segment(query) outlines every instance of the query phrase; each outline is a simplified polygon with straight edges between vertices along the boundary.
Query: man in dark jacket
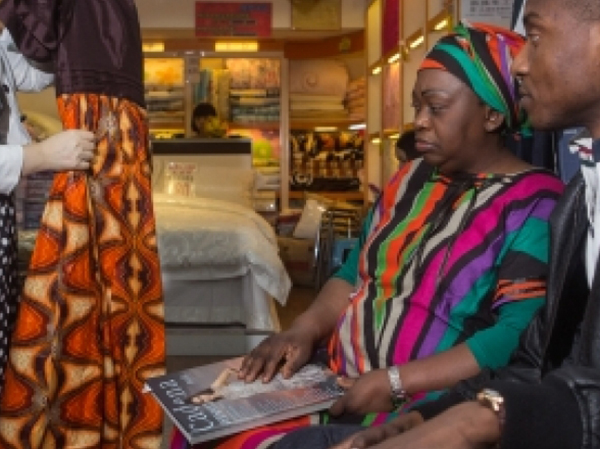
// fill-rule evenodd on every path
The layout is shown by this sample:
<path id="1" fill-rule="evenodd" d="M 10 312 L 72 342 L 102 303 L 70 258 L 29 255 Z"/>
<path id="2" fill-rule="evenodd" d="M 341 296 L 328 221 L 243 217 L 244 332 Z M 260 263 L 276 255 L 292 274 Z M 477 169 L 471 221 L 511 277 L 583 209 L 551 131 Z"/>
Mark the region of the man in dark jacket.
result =
<path id="1" fill-rule="evenodd" d="M 547 304 L 525 333 L 520 346 L 509 367 L 494 373 L 486 373 L 462 383 L 437 401 L 423 406 L 393 422 L 361 432 L 343 443 L 339 448 L 408 449 L 448 449 L 490 447 L 517 449 L 600 449 L 600 265 L 598 261 L 600 248 L 600 130 L 600 0 L 528 0 L 524 16 L 528 43 L 513 64 L 513 71 L 520 79 L 521 104 L 528 113 L 532 124 L 537 129 L 556 129 L 579 126 L 585 126 L 592 137 L 574 142 L 582 159 L 581 172 L 571 182 L 555 210 L 552 220 L 552 242 Z"/>

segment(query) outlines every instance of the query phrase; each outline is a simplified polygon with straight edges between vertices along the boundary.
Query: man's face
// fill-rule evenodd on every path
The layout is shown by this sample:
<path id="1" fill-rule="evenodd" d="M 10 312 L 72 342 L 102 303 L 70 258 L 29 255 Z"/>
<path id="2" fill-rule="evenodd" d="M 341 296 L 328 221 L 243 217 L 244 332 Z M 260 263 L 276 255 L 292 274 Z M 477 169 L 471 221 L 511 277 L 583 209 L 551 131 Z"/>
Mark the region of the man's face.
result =
<path id="1" fill-rule="evenodd" d="M 574 12 L 560 0 L 528 0 L 524 16 L 527 39 L 527 43 L 514 61 L 512 69 L 515 76 L 520 79 L 521 106 L 526 110 L 535 129 L 555 129 L 576 126 L 586 126 L 596 137 L 600 137 L 600 27 L 598 21 L 583 21 L 577 18 Z"/>

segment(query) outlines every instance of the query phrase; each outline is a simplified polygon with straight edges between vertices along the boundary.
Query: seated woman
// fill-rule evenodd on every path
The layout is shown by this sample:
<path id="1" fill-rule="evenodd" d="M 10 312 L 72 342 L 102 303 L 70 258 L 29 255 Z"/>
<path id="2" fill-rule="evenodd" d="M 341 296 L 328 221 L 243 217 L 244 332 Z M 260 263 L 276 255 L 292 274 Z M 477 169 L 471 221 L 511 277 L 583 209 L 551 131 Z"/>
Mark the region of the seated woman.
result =
<path id="1" fill-rule="evenodd" d="M 493 27 L 461 25 L 452 36 L 443 38 L 429 53 L 418 72 L 412 98 L 415 114 L 416 147 L 423 157 L 404 165 L 385 188 L 367 218 L 360 243 L 342 268 L 327 282 L 308 310 L 296 319 L 290 329 L 266 339 L 245 358 L 238 377 L 250 382 L 258 377 L 268 382 L 278 370 L 289 377 L 306 363 L 323 342 L 328 342 L 328 362 L 348 392 L 332 406 L 327 417 L 306 417 L 243 433 L 224 441 L 214 442 L 212 447 L 257 448 L 273 442 L 295 428 L 322 422 L 355 422 L 364 425 L 378 423 L 412 405 L 438 396 L 441 391 L 485 368 L 494 368 L 506 364 L 523 330 L 544 301 L 548 251 L 548 218 L 564 186 L 552 173 L 530 166 L 516 157 L 504 146 L 504 137 L 524 124 L 514 98 L 514 84 L 509 72 L 510 61 L 524 43 L 516 34 Z M 289 446 L 282 440 L 274 447 L 320 447 L 301 435 L 299 446 Z"/>

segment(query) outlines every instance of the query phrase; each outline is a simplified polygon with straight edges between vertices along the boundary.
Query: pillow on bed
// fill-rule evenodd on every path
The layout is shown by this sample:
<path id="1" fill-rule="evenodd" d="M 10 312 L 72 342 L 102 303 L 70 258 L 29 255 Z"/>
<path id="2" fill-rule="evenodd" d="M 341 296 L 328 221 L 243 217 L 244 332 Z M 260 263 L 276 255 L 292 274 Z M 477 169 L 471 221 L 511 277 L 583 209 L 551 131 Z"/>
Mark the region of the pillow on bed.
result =
<path id="1" fill-rule="evenodd" d="M 254 187 L 254 183 L 255 175 L 253 169 L 217 167 L 199 167 L 195 174 L 195 196 L 216 199 L 233 202 L 239 204 L 252 208 L 252 194 Z"/>

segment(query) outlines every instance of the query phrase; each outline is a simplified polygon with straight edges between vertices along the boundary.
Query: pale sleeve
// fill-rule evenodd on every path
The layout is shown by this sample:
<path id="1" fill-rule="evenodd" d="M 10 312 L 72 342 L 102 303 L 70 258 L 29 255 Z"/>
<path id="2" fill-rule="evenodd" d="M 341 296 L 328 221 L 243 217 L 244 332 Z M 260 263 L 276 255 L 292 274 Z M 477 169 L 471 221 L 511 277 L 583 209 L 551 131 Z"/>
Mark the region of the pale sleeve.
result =
<path id="1" fill-rule="evenodd" d="M 40 69 L 31 64 L 20 52 L 16 46 L 8 30 L 5 28 L 0 35 L 0 45 L 4 51 L 15 81 L 15 86 L 18 91 L 33 92 L 40 91 L 54 83 L 54 74 Z"/>
<path id="2" fill-rule="evenodd" d="M 12 192 L 20 179 L 23 161 L 23 147 L 20 145 L 0 145 L 0 194 L 8 194 Z"/>

